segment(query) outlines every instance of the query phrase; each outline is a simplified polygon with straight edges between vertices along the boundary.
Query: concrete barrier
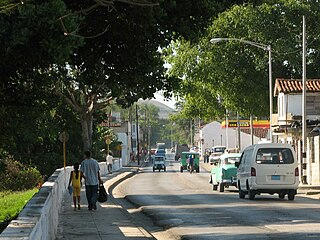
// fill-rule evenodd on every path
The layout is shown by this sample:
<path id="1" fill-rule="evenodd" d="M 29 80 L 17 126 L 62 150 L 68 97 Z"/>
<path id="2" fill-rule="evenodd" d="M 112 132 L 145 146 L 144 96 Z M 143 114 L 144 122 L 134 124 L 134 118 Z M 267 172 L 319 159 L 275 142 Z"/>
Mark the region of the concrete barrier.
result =
<path id="1" fill-rule="evenodd" d="M 63 197 L 66 193 L 70 174 L 72 167 L 66 167 L 66 169 L 62 168 L 57 170 L 49 177 L 48 181 L 44 183 L 39 192 L 34 195 L 26 205 L 22 211 L 15 220 L 11 221 L 7 227 L 0 235 L 0 240 L 51 240 L 55 239 L 57 231 L 59 214 L 60 213 Z M 122 168 L 122 159 L 114 159 L 113 171 L 117 171 Z M 106 162 L 99 163 L 101 175 L 105 175 L 107 172 Z"/>

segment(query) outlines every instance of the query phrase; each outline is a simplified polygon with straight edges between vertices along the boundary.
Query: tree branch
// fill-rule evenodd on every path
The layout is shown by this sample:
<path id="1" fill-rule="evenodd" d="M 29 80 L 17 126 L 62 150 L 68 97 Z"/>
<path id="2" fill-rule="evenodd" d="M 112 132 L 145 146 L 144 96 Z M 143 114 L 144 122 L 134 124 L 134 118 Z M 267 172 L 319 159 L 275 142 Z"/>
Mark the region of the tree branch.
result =
<path id="1" fill-rule="evenodd" d="M 74 30 L 70 32 L 67 29 L 64 23 L 64 19 L 72 15 L 81 14 L 87 15 L 88 14 L 93 10 L 97 8 L 98 7 L 107 7 L 109 12 L 111 12 L 114 8 L 114 4 L 115 2 L 119 2 L 131 5 L 139 6 L 144 7 L 150 7 L 157 6 L 160 4 L 158 3 L 151 3 L 147 1 L 143 0 L 136 1 L 132 0 L 94 0 L 96 3 L 85 9 L 80 10 L 63 16 L 58 19 L 60 22 L 65 35 L 67 36 L 71 36 L 80 37 L 88 39 L 95 38 L 100 36 L 107 32 L 109 28 L 109 26 L 107 27 L 101 32 L 95 35 L 91 36 L 83 36 L 75 33 L 78 31 L 79 27 L 78 27 Z"/>

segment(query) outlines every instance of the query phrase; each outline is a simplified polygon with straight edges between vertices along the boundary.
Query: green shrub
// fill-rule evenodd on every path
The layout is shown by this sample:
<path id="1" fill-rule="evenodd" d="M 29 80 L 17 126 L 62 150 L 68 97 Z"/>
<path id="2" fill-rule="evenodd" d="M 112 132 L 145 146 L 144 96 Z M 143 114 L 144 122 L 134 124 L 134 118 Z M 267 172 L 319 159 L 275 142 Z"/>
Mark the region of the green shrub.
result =
<path id="1" fill-rule="evenodd" d="M 7 190 L 12 191 L 20 191 L 25 190 L 32 189 L 43 183 L 43 179 L 39 171 L 34 167 L 30 167 L 23 164 L 15 160 L 10 156 L 0 160 L 0 190 L 3 191 Z"/>

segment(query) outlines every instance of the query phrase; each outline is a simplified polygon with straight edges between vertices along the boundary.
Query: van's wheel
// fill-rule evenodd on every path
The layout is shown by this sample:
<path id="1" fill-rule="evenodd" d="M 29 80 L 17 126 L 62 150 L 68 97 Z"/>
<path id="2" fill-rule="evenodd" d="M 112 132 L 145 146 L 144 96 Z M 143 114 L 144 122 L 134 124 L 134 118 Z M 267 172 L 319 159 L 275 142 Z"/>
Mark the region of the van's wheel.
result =
<path id="1" fill-rule="evenodd" d="M 213 184 L 213 190 L 217 191 L 216 190 L 218 189 L 218 185 Z"/>
<path id="2" fill-rule="evenodd" d="M 279 193 L 279 197 L 280 199 L 284 199 L 285 195 L 285 193 Z"/>
<path id="3" fill-rule="evenodd" d="M 219 192 L 224 192 L 224 184 L 223 183 L 219 183 Z"/>
<path id="4" fill-rule="evenodd" d="M 241 182 L 238 182 L 239 196 L 240 199 L 244 199 L 246 194 L 245 193 L 245 192 L 241 190 L 240 183 Z"/>
<path id="5" fill-rule="evenodd" d="M 248 195 L 250 200 L 254 200 L 255 198 L 256 193 L 252 190 L 249 189 L 248 191 Z"/>
<path id="6" fill-rule="evenodd" d="M 289 191 L 288 196 L 288 200 L 290 200 L 290 201 L 294 200 L 295 196 L 295 191 Z"/>
<path id="7" fill-rule="evenodd" d="M 181 174 L 183 171 L 183 167 L 181 165 L 180 170 Z"/>

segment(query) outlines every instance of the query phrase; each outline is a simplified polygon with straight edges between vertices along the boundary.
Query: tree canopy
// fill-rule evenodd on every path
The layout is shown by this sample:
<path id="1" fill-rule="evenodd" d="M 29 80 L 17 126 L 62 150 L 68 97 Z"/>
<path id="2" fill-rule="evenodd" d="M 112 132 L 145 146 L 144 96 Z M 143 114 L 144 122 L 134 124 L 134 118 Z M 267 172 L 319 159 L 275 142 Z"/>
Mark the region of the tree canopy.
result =
<path id="1" fill-rule="evenodd" d="M 104 115 L 102 109 L 112 99 L 116 99 L 122 106 L 128 106 L 140 98 L 152 97 L 154 92 L 161 89 L 168 93 L 179 83 L 175 77 L 170 78 L 164 75 L 163 61 L 159 50 L 165 46 L 172 40 L 181 36 L 192 42 L 197 42 L 205 28 L 209 19 L 236 3 L 241 3 L 244 1 L 220 1 L 200 0 L 195 5 L 193 0 L 125 1 L 75 1 L 49 0 L 17 2 L 8 0 L 0 0 L 0 42 L 2 47 L 0 51 L 0 114 L 1 120 L 0 131 L 1 153 L 10 154 L 20 161 L 40 166 L 42 173 L 48 174 L 57 167 L 62 165 L 61 144 L 58 139 L 59 133 L 68 129 L 69 136 L 68 155 L 72 162 L 80 160 L 82 148 L 92 146 L 92 142 L 101 138 L 93 132 L 98 132 L 97 127 Z M 79 147 L 81 137 L 84 145 Z"/>
<path id="2" fill-rule="evenodd" d="M 176 90 L 185 101 L 184 108 L 193 110 L 194 117 L 200 116 L 204 118 L 209 117 L 207 109 L 211 109 L 211 118 L 219 118 L 219 108 L 239 112 L 243 115 L 253 114 L 257 116 L 268 116 L 268 52 L 253 46 L 248 45 L 240 41 L 225 41 L 214 44 L 209 43 L 211 38 L 233 38 L 247 40 L 271 46 L 272 50 L 272 64 L 273 78 L 301 78 L 302 67 L 302 16 L 305 15 L 307 20 L 308 64 L 308 77 L 319 77 L 319 71 L 317 66 L 319 62 L 318 51 L 320 29 L 316 19 L 319 17 L 319 6 L 317 1 L 274 0 L 240 5 L 236 5 L 213 18 L 204 36 L 194 43 L 183 39 L 172 43 L 165 53 L 165 59 L 172 66 L 167 70 L 170 77 L 178 77 L 181 81 L 182 88 Z M 191 94 L 190 88 L 194 89 Z"/>

